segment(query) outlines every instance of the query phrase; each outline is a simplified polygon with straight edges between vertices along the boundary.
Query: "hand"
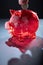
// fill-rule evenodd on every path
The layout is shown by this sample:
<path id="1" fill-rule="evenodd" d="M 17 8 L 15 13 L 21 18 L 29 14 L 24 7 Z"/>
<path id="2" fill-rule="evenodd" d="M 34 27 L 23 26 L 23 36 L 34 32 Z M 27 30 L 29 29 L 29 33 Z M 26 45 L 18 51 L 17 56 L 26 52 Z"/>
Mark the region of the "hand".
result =
<path id="1" fill-rule="evenodd" d="M 28 8 L 28 4 L 29 0 L 19 0 L 18 3 L 19 1 L 19 5 L 21 5 L 22 9 L 27 9 Z"/>

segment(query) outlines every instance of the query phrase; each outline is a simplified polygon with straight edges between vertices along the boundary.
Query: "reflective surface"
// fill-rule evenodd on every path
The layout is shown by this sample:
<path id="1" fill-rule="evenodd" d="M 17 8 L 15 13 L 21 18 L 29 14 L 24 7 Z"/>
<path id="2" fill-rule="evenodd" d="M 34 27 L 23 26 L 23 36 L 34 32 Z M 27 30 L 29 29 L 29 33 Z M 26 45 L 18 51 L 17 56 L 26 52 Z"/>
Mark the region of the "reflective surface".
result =
<path id="1" fill-rule="evenodd" d="M 14 47 L 9 47 L 5 44 L 5 40 L 6 42 L 10 37 L 10 36 L 6 30 L 5 31 L 4 25 L 5 21 L 7 21 L 7 19 L 5 20 L 0 20 L 0 65 L 26 65 L 26 64 L 29 65 L 43 65 L 41 64 L 42 62 L 43 57 L 42 59 L 43 53 L 43 29 L 42 31 L 43 27 L 43 20 L 40 20 L 39 27 L 39 28 L 36 34 L 37 34 L 38 38 L 37 36 L 36 39 L 33 40 L 29 46 L 28 49 L 25 54 L 21 53 L 19 49 Z M 11 63 L 12 64 L 10 64 L 10 63 Z"/>

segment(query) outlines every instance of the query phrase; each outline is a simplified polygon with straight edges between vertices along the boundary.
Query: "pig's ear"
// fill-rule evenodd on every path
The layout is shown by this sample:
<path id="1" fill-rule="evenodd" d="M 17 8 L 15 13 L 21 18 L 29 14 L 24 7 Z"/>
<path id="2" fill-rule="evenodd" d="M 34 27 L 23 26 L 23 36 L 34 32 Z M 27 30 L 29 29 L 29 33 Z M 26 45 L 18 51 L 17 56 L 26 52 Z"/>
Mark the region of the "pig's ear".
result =
<path id="1" fill-rule="evenodd" d="M 13 15 L 15 12 L 16 11 L 11 9 L 9 10 L 11 15 Z"/>

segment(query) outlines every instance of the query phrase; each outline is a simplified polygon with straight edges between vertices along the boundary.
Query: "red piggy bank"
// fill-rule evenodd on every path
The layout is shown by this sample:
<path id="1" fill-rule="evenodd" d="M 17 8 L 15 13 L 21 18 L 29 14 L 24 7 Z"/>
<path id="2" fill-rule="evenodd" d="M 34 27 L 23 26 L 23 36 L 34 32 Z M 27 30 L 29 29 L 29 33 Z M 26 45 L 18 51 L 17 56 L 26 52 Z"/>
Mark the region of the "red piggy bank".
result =
<path id="1" fill-rule="evenodd" d="M 16 47 L 19 48 L 22 52 L 26 51 L 23 49 L 27 49 L 26 48 L 30 43 L 34 38 L 35 40 L 36 35 L 37 34 L 35 34 L 38 28 L 39 23 L 39 19 L 36 13 L 30 10 L 10 10 L 11 16 L 10 20 L 9 21 L 5 23 L 5 27 L 11 35 L 13 37 L 11 38 L 7 41 L 7 45 L 10 46 Z"/>

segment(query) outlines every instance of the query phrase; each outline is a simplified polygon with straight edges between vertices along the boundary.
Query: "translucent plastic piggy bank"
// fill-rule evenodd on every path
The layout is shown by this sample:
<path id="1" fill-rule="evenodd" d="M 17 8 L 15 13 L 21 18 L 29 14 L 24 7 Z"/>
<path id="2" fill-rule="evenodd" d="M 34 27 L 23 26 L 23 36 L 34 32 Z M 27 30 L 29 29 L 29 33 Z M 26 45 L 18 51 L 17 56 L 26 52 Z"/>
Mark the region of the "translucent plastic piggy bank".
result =
<path id="1" fill-rule="evenodd" d="M 29 45 L 32 40 L 36 38 L 36 34 L 35 34 L 38 28 L 39 20 L 39 19 L 36 13 L 30 10 L 10 10 L 11 16 L 11 17 L 9 21 L 5 23 L 5 27 L 11 35 L 12 37 L 9 39 L 8 40 L 6 44 L 9 46 L 17 47 L 18 48 L 23 52 L 26 51 L 23 49 L 26 49 L 28 45 Z"/>

